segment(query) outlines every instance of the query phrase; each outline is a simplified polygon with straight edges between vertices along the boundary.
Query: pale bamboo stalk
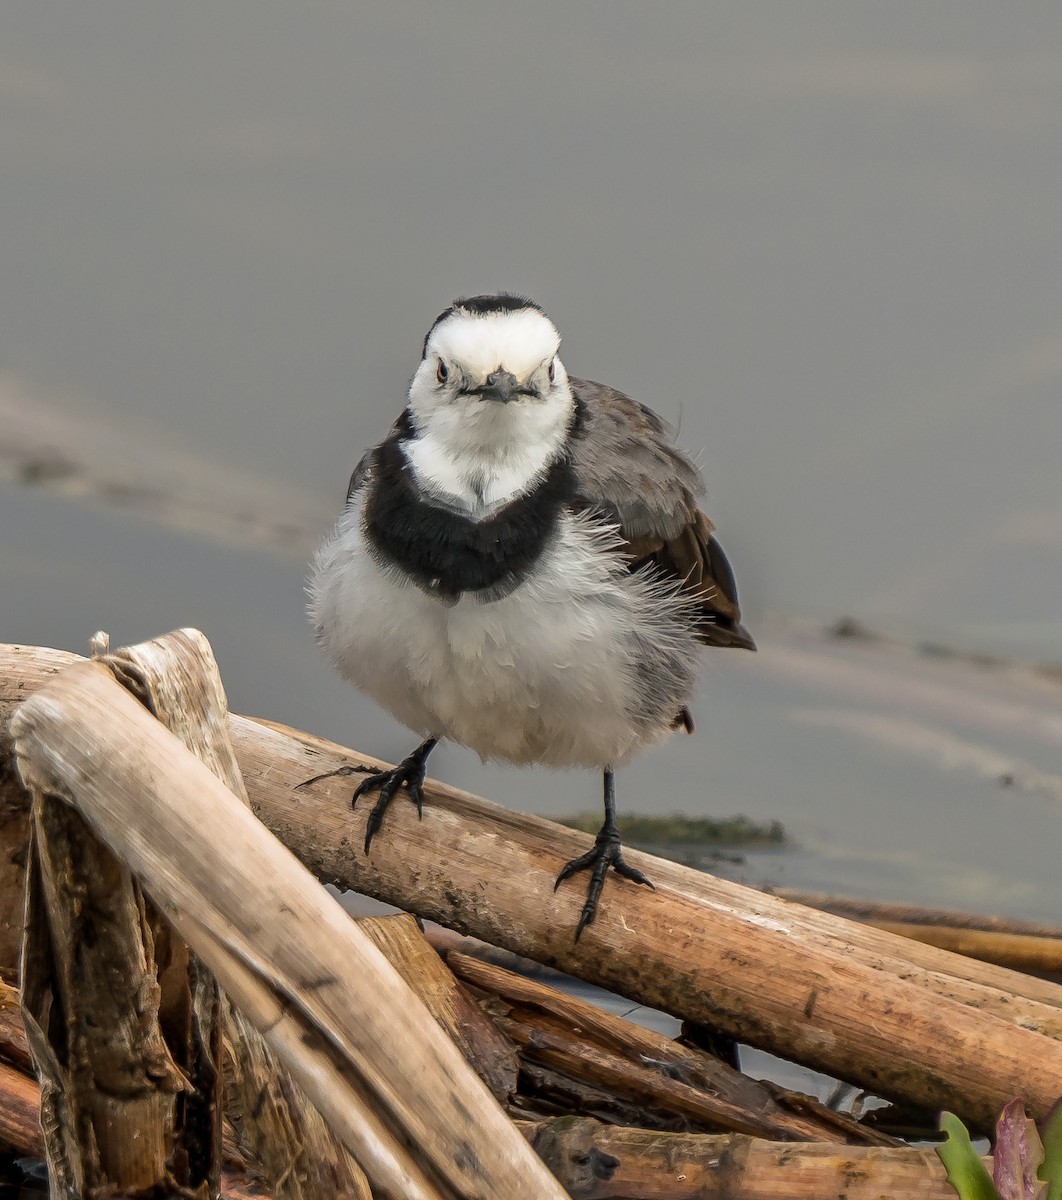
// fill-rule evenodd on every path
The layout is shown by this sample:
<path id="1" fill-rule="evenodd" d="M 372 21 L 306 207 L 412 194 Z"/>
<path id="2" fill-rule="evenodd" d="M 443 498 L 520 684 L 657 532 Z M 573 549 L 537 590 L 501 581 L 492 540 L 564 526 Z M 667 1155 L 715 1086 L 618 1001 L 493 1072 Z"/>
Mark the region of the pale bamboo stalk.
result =
<path id="1" fill-rule="evenodd" d="M 250 1155 L 280 1200 L 372 1200 L 369 1183 L 357 1162 L 334 1136 L 316 1108 L 278 1062 L 257 1030 L 225 997 L 223 1001 L 225 1039 L 229 1052 L 214 1070 L 224 1074 L 227 1110 L 243 1149 Z M 209 642 L 200 631 L 186 629 L 105 655 L 101 660 L 121 684 L 137 698 L 246 805 L 250 802 L 229 737 L 227 697 Z"/>
<path id="2" fill-rule="evenodd" d="M 196 949 L 230 995 L 245 994 L 251 976 L 268 986 L 282 1010 L 323 1033 L 334 1052 L 373 1097 L 385 1122 L 402 1130 L 402 1139 L 421 1155 L 439 1194 L 478 1200 L 505 1194 L 557 1198 L 564 1194 L 512 1128 L 488 1092 L 383 956 L 221 782 L 155 721 L 97 664 L 78 664 L 25 702 L 10 723 L 21 773 L 34 790 L 71 797 L 102 838 L 141 877 L 178 932 Z M 286 1022 L 274 1046 L 313 1099 L 321 1063 L 298 1057 Z M 374 1188 L 398 1198 L 412 1195 L 391 1178 L 377 1178 L 350 1129 L 337 1131 L 366 1169 Z"/>

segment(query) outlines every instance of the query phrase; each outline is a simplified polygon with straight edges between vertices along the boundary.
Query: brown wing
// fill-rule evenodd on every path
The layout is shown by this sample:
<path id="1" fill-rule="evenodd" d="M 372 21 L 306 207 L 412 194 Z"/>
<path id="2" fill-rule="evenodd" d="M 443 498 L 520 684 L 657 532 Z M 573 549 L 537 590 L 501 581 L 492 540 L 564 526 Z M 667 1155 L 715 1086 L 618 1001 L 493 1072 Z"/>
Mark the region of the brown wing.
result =
<path id="1" fill-rule="evenodd" d="M 734 574 L 719 542 L 713 536 L 714 527 L 697 502 L 703 486 L 695 466 L 672 444 L 670 428 L 653 412 L 619 391 L 588 380 L 569 379 L 580 410 L 580 420 L 573 443 L 572 460 L 578 483 L 578 503 L 600 512 L 618 524 L 632 571 L 651 564 L 663 575 L 674 579 L 700 603 L 699 639 L 707 645 L 757 648 L 742 623 Z"/>

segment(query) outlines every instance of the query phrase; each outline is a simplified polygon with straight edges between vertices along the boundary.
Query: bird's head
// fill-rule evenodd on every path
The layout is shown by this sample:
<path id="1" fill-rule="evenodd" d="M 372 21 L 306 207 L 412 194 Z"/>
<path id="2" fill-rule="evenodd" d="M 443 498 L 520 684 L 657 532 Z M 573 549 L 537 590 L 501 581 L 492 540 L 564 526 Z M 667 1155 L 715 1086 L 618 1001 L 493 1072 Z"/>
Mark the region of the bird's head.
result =
<path id="1" fill-rule="evenodd" d="M 573 403 L 566 373 L 558 355 L 560 337 L 550 318 L 532 301 L 504 294 L 459 299 L 438 317 L 425 338 L 422 360 L 410 386 L 409 401 L 418 427 L 461 421 L 482 429 L 515 427 L 525 423 L 537 425 L 552 414 L 566 423 Z"/>

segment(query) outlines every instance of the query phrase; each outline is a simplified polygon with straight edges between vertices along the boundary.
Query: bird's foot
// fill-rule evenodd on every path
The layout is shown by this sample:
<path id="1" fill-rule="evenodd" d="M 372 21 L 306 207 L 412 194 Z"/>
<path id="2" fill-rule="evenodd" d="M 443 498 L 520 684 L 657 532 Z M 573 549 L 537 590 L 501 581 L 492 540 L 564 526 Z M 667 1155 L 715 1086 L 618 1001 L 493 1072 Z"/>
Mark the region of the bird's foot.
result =
<path id="1" fill-rule="evenodd" d="M 363 774 L 368 776 L 356 789 L 352 798 L 352 807 L 356 807 L 357 801 L 362 795 L 378 790 L 380 795 L 368 818 L 364 846 L 366 854 L 374 836 L 381 826 L 383 816 L 399 789 L 404 786 L 417 807 L 418 817 L 422 817 L 423 805 L 423 792 L 422 787 L 426 772 L 426 760 L 439 739 L 430 737 L 394 768 L 384 771 L 376 771 L 364 766 L 345 765 L 301 782 L 295 789 L 303 788 L 330 777 Z"/>
<path id="2" fill-rule="evenodd" d="M 381 827 L 383 816 L 401 787 L 405 787 L 409 797 L 416 804 L 418 819 L 423 817 L 423 784 L 426 773 L 426 761 L 428 752 L 421 746 L 392 769 L 371 774 L 359 784 L 352 797 L 352 807 L 356 807 L 359 797 L 378 790 L 379 796 L 367 820 L 364 845 L 364 851 L 368 853 L 372 839 Z"/>
<path id="3" fill-rule="evenodd" d="M 595 919 L 599 901 L 609 866 L 625 879 L 654 888 L 652 882 L 639 870 L 629 865 L 623 858 L 620 837 L 615 827 L 606 824 L 597 835 L 594 847 L 583 855 L 568 862 L 562 869 L 557 878 L 554 888 L 555 892 L 560 884 L 580 871 L 591 870 L 591 876 L 586 899 L 576 929 L 575 938 L 576 942 L 586 927 Z"/>

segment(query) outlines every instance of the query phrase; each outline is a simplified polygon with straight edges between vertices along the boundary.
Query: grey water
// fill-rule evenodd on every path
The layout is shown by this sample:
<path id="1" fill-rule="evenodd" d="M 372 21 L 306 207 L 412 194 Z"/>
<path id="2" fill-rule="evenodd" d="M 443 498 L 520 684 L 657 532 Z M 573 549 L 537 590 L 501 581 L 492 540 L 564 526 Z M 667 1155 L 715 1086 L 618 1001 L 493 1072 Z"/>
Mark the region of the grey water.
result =
<path id="1" fill-rule="evenodd" d="M 352 465 L 398 414 L 425 328 L 456 294 L 504 288 L 532 294 L 557 320 L 569 369 L 626 389 L 672 421 L 708 479 L 707 505 L 735 567 L 760 654 L 706 654 L 695 737 L 677 739 L 632 765 L 619 781 L 620 808 L 781 819 L 795 847 L 726 868 L 747 881 L 1062 920 L 1062 686 L 1031 670 L 918 652 L 927 641 L 1027 664 L 1062 661 L 1062 205 L 1062 9 L 968 4 L 613 3 L 280 5 L 277 0 L 54 6 L 15 1 L 0 14 L 0 471 L 0 638 L 84 650 L 97 627 L 121 644 L 194 623 L 212 638 L 234 709 L 280 720 L 394 760 L 409 750 L 412 737 L 334 677 L 315 649 L 301 610 L 306 555 L 338 510 Z M 589 774 L 504 770 L 443 746 L 431 766 L 446 781 L 547 816 L 597 807 L 600 783 Z M 77 466 L 87 453 L 136 487 L 26 486 L 22 440 L 40 422 L 40 445 Z M 237 507 L 294 518 L 291 545 L 267 545 L 220 530 Z M 817 631 L 847 613 L 894 641 L 834 641 Z M 161 478 L 168 496 L 199 505 L 195 520 L 160 517 Z"/>

